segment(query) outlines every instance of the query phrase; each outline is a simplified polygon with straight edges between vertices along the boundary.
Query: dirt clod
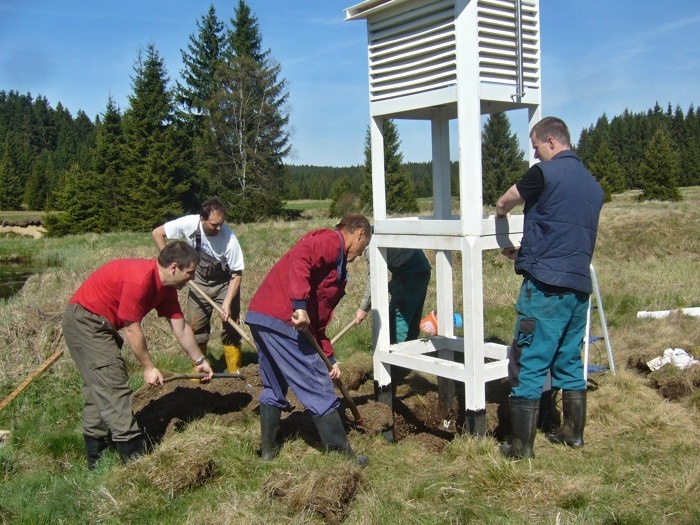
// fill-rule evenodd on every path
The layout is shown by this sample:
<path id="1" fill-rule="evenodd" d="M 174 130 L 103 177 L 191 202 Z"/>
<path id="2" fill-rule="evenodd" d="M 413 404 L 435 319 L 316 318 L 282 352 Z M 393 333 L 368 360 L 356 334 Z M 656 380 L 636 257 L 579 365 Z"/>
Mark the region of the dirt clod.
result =
<path id="1" fill-rule="evenodd" d="M 362 420 L 361 424 L 356 426 L 358 431 L 371 434 L 376 434 L 388 431 L 393 427 L 393 414 L 391 408 L 385 404 L 369 400 L 365 400 L 359 409 Z M 352 415 L 347 408 L 346 415 L 349 421 L 352 421 Z"/>
<path id="2" fill-rule="evenodd" d="M 131 483 L 139 479 L 144 479 L 159 489 L 168 497 L 175 498 L 189 491 L 202 485 L 216 476 L 218 471 L 214 456 L 214 450 L 222 444 L 219 437 L 207 435 L 199 435 L 195 436 L 178 433 L 167 440 L 149 454 L 128 463 L 126 468 L 119 474 Z"/>
<path id="3" fill-rule="evenodd" d="M 264 483 L 262 489 L 267 496 L 277 498 L 286 504 L 290 510 L 297 513 L 305 509 L 312 510 L 322 515 L 328 524 L 340 524 L 346 518 L 350 505 L 362 487 L 362 474 L 357 468 L 346 465 L 340 465 L 330 469 L 306 471 L 284 472 L 273 472 Z"/>

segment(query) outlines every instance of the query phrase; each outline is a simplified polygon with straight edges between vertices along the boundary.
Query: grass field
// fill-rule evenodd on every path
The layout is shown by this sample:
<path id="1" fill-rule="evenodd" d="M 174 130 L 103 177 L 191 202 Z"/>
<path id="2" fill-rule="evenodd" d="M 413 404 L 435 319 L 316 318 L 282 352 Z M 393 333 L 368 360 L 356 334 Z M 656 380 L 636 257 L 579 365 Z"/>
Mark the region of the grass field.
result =
<path id="1" fill-rule="evenodd" d="M 329 206 L 330 202 L 329 200 L 303 200 L 298 200 L 288 201 L 284 209 L 294 210 L 298 210 L 306 212 L 323 212 L 327 211 Z"/>
<path id="2" fill-rule="evenodd" d="M 576 451 L 555 446 L 538 434 L 533 461 L 512 462 L 502 458 L 493 437 L 458 436 L 439 452 L 409 440 L 390 445 L 379 436 L 353 435 L 353 447 L 371 457 L 368 469 L 356 472 L 338 455 L 323 455 L 299 438 L 286 443 L 278 460 L 262 464 L 259 459 L 259 422 L 255 417 L 230 425 L 212 415 L 190 423 L 171 441 L 166 441 L 150 456 L 124 467 L 109 453 L 94 472 L 86 471 L 82 445 L 80 379 L 67 354 L 0 412 L 0 427 L 11 434 L 0 450 L 0 524 L 76 523 L 141 524 L 333 523 L 302 502 L 270 496 L 269 484 L 282 478 L 323 493 L 352 478 L 358 487 L 353 499 L 347 503 L 347 524 L 700 524 L 700 367 L 684 371 L 668 366 L 652 374 L 642 364 L 672 346 L 700 356 L 700 319 L 676 315 L 660 320 L 637 319 L 637 311 L 700 306 L 700 187 L 683 188 L 684 201 L 637 203 L 632 193 L 618 195 L 604 207 L 595 261 L 618 374 L 597 374 L 590 393 L 585 448 Z M 61 239 L 0 239 L 0 253 L 28 253 L 49 267 L 31 278 L 19 294 L 0 307 L 0 399 L 4 399 L 51 354 L 65 347 L 59 333 L 60 318 L 68 298 L 92 269 L 116 257 L 153 257 L 157 254 L 149 233 L 69 236 Z M 307 231 L 337 223 L 324 215 L 326 203 L 290 203 L 303 211 L 302 220 L 233 225 L 247 260 L 242 295 L 244 310 L 258 284 L 277 259 Z M 508 341 L 512 334 L 519 278 L 513 274 L 512 264 L 496 252 L 484 252 L 484 307 L 487 338 Z M 143 324 L 157 366 L 170 370 L 187 370 L 190 365 L 162 320 L 150 314 Z M 162 480 L 178 480 L 189 463 L 181 458 L 205 456 L 216 464 L 216 474 L 203 484 L 176 492 L 164 490 Z M 362 260 L 352 264 L 347 296 L 339 306 L 328 333 L 335 334 L 351 319 L 362 292 L 365 267 Z M 367 323 L 350 331 L 335 348 L 341 361 L 371 352 L 371 329 Z M 143 386 L 143 379 L 127 351 L 133 389 Z M 591 363 L 606 364 L 605 350 L 599 345 L 592 349 Z M 435 307 L 434 283 L 429 291 L 426 309 Z"/>
<path id="3" fill-rule="evenodd" d="M 20 211 L 0 210 L 0 222 L 5 220 L 12 221 L 30 221 L 42 221 L 45 214 L 43 212 L 35 211 Z"/>

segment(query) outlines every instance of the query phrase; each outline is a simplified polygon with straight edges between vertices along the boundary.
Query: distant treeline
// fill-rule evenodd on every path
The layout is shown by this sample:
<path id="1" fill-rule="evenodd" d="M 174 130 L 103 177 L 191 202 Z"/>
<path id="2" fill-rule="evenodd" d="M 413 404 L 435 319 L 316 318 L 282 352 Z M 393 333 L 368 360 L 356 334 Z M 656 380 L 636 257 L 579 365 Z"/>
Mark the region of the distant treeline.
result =
<path id="1" fill-rule="evenodd" d="M 675 183 L 679 186 L 694 186 L 700 184 L 700 108 L 695 108 L 692 103 L 686 112 L 678 105 L 674 110 L 669 103 L 665 111 L 658 103 L 646 112 L 634 113 L 626 110 L 621 114 L 610 119 L 605 114 L 599 118 L 595 124 L 582 131 L 577 143 L 576 149 L 581 159 L 599 178 L 604 176 L 603 171 L 611 172 L 619 169 L 622 177 L 618 189 L 639 189 L 646 186 L 650 174 L 646 172 L 655 168 L 655 160 L 661 155 L 668 156 L 666 149 L 670 149 L 669 163 L 664 165 L 672 179 L 666 183 Z"/>
<path id="2" fill-rule="evenodd" d="M 52 193 L 60 183 L 61 177 L 70 167 L 76 166 L 87 172 L 92 167 L 98 129 L 105 125 L 100 115 L 93 121 L 81 110 L 75 117 L 59 102 L 54 109 L 45 97 L 19 93 L 15 91 L 0 91 L 0 209 L 19 209 L 44 210 L 51 207 Z M 362 180 L 362 166 L 341 167 L 298 165 L 287 165 L 282 198 L 286 200 L 309 199 L 329 199 L 334 183 L 346 176 L 358 193 Z M 404 163 L 404 167 L 410 174 L 418 197 L 428 197 L 432 195 L 432 175 L 430 162 L 418 163 Z M 452 163 L 452 170 L 456 188 L 457 163 Z"/>
<path id="3" fill-rule="evenodd" d="M 104 124 L 99 116 L 93 121 L 81 110 L 75 116 L 59 102 L 54 109 L 45 97 L 0 90 L 0 210 L 25 209 L 42 210 L 51 209 L 52 195 L 65 173 L 74 166 L 86 172 L 92 168 L 99 130 Z M 673 176 L 679 186 L 700 185 L 700 110 L 691 105 L 685 112 L 679 105 L 674 110 L 669 103 L 665 111 L 657 104 L 646 112 L 634 113 L 627 111 L 610 119 L 605 114 L 593 125 L 581 132 L 575 147 L 582 160 L 600 180 L 617 171 L 621 179 L 612 183 L 613 191 L 638 188 L 643 184 L 644 172 L 649 163 L 649 147 L 655 135 L 661 132 L 672 145 Z M 281 191 L 283 200 L 310 199 L 329 199 L 335 182 L 346 176 L 357 193 L 361 187 L 363 166 L 337 167 L 298 165 L 286 165 L 284 178 L 285 183 Z M 432 193 L 431 162 L 417 163 L 404 163 L 404 168 L 409 172 L 418 197 L 430 197 Z M 457 191 L 458 164 L 454 161 L 451 166 L 453 194 Z"/>
<path id="4" fill-rule="evenodd" d="M 287 184 L 285 190 L 284 198 L 288 200 L 308 199 L 317 200 L 330 198 L 334 184 L 346 176 L 355 191 L 359 193 L 362 181 L 363 166 L 359 165 L 350 167 L 339 167 L 300 165 L 287 165 Z M 409 162 L 403 164 L 403 168 L 408 172 L 415 189 L 416 196 L 420 198 L 432 196 L 432 162 Z M 454 161 L 451 165 L 452 183 L 452 193 L 456 196 L 458 188 L 458 163 Z"/>
<path id="5" fill-rule="evenodd" d="M 649 178 L 655 175 L 646 173 L 657 165 L 668 173 L 658 173 L 661 184 L 670 187 L 700 185 L 700 109 L 691 104 L 686 112 L 679 105 L 674 110 L 670 103 L 664 111 L 658 103 L 646 112 L 633 113 L 627 110 L 610 120 L 604 113 L 595 124 L 583 130 L 577 140 L 572 131 L 574 147 L 581 159 L 601 183 L 609 194 L 631 189 L 642 189 L 649 185 Z M 287 169 L 287 183 L 284 199 L 328 199 L 335 183 L 346 176 L 355 191 L 360 192 L 363 166 L 341 167 L 290 165 Z M 410 162 L 403 164 L 404 169 L 409 173 L 418 197 L 432 197 L 432 162 Z M 511 129 L 495 130 L 487 128 L 482 139 L 482 144 L 490 144 L 489 138 L 498 137 L 504 132 L 507 139 Z M 458 162 L 451 162 L 452 195 L 458 195 Z M 662 145 L 670 143 L 670 152 L 659 146 L 659 139 Z M 487 155 L 484 151 L 484 169 L 486 174 Z M 492 204 L 492 198 L 487 198 L 485 204 Z M 511 166 L 500 165 L 504 171 Z M 488 185 L 484 180 L 484 194 Z M 499 168 L 498 162 L 490 168 Z M 497 194 L 505 190 L 499 187 Z M 504 141 L 494 140 L 498 144 Z"/>
<path id="6" fill-rule="evenodd" d="M 75 117 L 59 102 L 54 109 L 45 97 L 26 95 L 14 91 L 6 92 L 0 90 L 0 210 L 18 210 L 24 208 L 32 210 L 44 210 L 58 184 L 62 174 L 72 166 L 76 165 L 88 170 L 91 166 L 93 153 L 95 149 L 97 129 L 101 123 L 99 119 L 94 122 L 81 110 Z"/>

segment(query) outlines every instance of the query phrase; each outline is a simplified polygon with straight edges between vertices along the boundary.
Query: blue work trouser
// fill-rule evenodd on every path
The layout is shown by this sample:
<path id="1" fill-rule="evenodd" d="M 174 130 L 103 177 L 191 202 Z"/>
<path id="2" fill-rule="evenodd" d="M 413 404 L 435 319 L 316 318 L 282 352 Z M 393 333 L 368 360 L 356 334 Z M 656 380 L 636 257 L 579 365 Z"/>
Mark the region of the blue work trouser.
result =
<path id="1" fill-rule="evenodd" d="M 339 401 L 326 365 L 316 351 L 305 338 L 303 333 L 295 332 L 295 338 L 267 327 L 249 323 L 250 328 L 258 350 L 258 364 L 263 383 L 263 390 L 259 398 L 260 403 L 275 406 L 284 410 L 289 406 L 286 396 L 289 386 L 301 403 L 314 415 L 321 416 L 339 407 Z"/>
<path id="2" fill-rule="evenodd" d="M 417 339 L 420 332 L 420 322 L 426 295 L 431 275 L 431 270 L 423 270 L 418 272 L 396 272 L 392 274 L 392 279 L 389 284 L 389 292 L 391 296 L 389 307 L 390 319 L 390 342 L 393 344 Z"/>
<path id="3" fill-rule="evenodd" d="M 531 278 L 526 278 L 523 282 L 518 300 L 515 307 L 518 314 L 514 338 L 509 357 L 509 377 L 511 388 L 511 396 L 530 399 L 539 399 L 547 376 L 547 371 L 551 372 L 552 388 L 566 390 L 586 390 L 586 385 L 583 374 L 583 366 L 581 358 L 581 348 L 585 331 L 589 294 L 573 291 L 566 293 L 546 293 L 546 286 Z"/>

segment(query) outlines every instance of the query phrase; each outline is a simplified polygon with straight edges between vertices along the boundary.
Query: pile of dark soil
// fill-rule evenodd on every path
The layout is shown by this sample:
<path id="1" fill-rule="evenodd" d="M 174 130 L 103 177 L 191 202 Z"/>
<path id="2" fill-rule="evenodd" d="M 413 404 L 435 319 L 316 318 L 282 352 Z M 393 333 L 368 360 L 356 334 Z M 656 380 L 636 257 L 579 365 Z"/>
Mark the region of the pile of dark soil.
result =
<path id="1" fill-rule="evenodd" d="M 134 409 L 136 416 L 152 443 L 157 444 L 182 429 L 191 421 L 211 417 L 225 424 L 235 424 L 251 417 L 257 417 L 262 384 L 257 365 L 250 364 L 240 370 L 241 378 L 214 379 L 208 383 L 200 383 L 195 380 L 173 380 L 160 387 L 145 386 L 134 394 Z M 409 440 L 423 444 L 428 450 L 439 451 L 454 437 L 460 426 L 460 404 L 456 397 L 448 408 L 439 403 L 436 385 L 419 374 L 412 373 L 397 386 L 393 409 L 375 401 L 370 370 L 353 373 L 353 377 L 363 379 L 346 382 L 346 386 L 362 417 L 362 424 L 356 425 L 351 413 L 341 398 L 341 404 L 345 409 L 345 423 L 348 431 L 374 434 L 385 433 L 392 430 L 395 441 Z M 291 408 L 283 413 L 279 434 L 282 440 L 298 436 L 316 447 L 320 442 L 310 415 L 290 389 L 288 396 Z M 506 393 L 504 389 L 496 385 L 488 391 L 487 418 L 488 433 L 501 434 L 498 414 L 500 405 L 504 402 Z"/>

